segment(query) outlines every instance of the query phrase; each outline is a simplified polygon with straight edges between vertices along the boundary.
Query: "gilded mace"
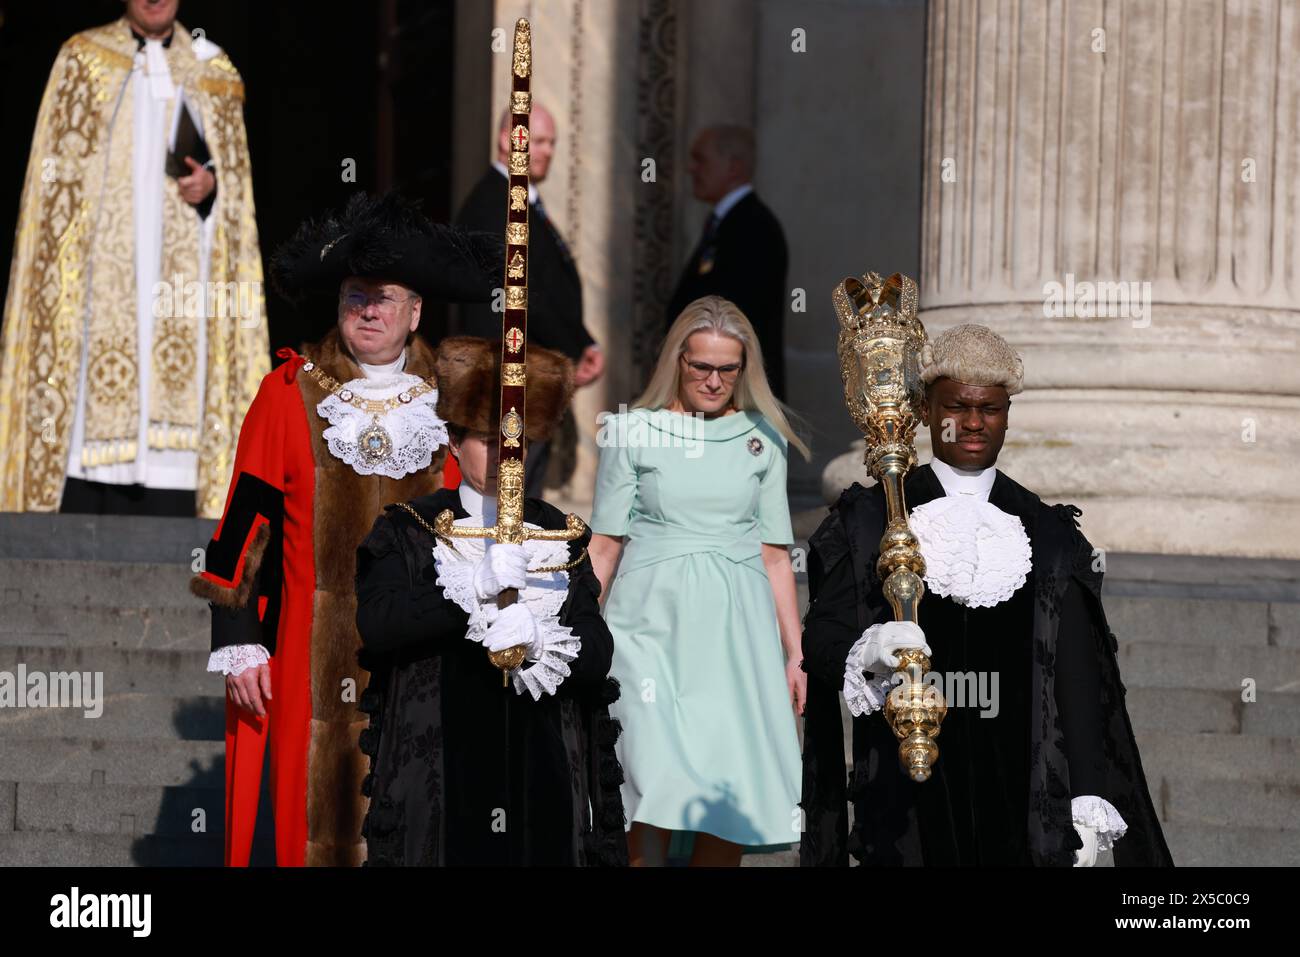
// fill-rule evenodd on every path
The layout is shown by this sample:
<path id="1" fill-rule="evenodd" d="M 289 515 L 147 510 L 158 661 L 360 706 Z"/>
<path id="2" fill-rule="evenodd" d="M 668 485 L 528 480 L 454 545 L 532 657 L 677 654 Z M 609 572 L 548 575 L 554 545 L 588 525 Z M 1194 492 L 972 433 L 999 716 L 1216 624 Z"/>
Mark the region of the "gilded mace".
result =
<path id="1" fill-rule="evenodd" d="M 847 277 L 832 292 L 840 327 L 837 346 L 848 411 L 867 441 L 864 462 L 870 475 L 882 486 L 886 497 L 887 523 L 877 567 L 896 620 L 917 622 L 924 586 L 925 563 L 908 522 L 902 479 L 917 462 L 914 439 L 925 391 L 919 377 L 919 355 L 928 338 L 917 316 L 917 290 L 914 281 L 898 272 L 886 279 L 872 271 L 860 277 Z M 947 707 L 943 694 L 925 680 L 931 662 L 918 648 L 900 652 L 892 690 L 887 695 L 884 714 L 899 741 L 900 762 L 915 782 L 928 780 L 939 753 L 936 741 Z"/>

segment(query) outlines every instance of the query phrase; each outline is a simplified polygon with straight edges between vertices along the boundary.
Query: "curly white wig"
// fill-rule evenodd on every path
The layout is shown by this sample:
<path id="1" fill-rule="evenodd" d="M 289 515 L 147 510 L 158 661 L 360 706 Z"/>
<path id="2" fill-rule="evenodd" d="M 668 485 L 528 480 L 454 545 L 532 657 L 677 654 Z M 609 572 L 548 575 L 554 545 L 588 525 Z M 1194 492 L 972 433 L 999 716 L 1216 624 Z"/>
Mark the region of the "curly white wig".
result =
<path id="1" fill-rule="evenodd" d="M 1021 358 L 1003 338 L 987 327 L 976 324 L 962 324 L 947 330 L 923 347 L 920 357 L 920 379 L 926 385 L 943 376 L 963 383 L 979 386 L 1004 386 L 1010 396 L 1023 391 L 1023 364 Z"/>

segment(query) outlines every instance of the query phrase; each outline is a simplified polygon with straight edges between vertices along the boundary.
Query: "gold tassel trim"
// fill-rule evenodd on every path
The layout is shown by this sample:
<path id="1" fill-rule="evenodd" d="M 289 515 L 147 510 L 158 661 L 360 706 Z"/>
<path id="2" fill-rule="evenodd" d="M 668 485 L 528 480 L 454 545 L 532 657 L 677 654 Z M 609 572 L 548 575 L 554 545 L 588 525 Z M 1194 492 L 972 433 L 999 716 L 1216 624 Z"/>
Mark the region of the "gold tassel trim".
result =
<path id="1" fill-rule="evenodd" d="M 151 422 L 148 429 L 148 440 L 150 449 L 186 451 L 197 451 L 199 446 L 199 436 L 197 427 L 173 425 L 167 423 Z"/>
<path id="2" fill-rule="evenodd" d="M 82 446 L 82 467 L 94 467 L 119 464 L 135 461 L 137 455 L 138 447 L 137 441 L 119 440 L 89 442 Z"/>

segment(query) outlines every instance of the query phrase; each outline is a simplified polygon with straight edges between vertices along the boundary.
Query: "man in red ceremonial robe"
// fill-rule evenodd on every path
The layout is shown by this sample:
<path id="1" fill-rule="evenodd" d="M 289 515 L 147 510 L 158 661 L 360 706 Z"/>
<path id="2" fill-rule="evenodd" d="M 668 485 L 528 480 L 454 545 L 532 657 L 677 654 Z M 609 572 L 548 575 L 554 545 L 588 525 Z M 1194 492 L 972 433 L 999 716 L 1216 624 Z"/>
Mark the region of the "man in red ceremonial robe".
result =
<path id="1" fill-rule="evenodd" d="M 267 745 L 277 864 L 354 866 L 367 857 L 361 829 L 367 803 L 360 790 L 368 765 L 357 740 L 368 719 L 356 708 L 368 677 L 359 664 L 354 585 L 356 549 L 385 506 L 439 490 L 447 442 L 446 424 L 436 414 L 438 395 L 433 352 L 416 334 L 424 299 L 479 301 L 489 299 L 502 271 L 500 238 L 430 223 L 409 204 L 392 194 L 379 200 L 356 195 L 342 212 L 306 223 L 272 260 L 272 277 L 287 296 L 338 290 L 338 325 L 304 355 L 281 349 L 284 362 L 265 377 L 243 423 L 225 512 L 190 588 L 210 602 L 213 612 L 211 671 L 224 673 L 227 685 L 225 862 L 248 865 Z"/>

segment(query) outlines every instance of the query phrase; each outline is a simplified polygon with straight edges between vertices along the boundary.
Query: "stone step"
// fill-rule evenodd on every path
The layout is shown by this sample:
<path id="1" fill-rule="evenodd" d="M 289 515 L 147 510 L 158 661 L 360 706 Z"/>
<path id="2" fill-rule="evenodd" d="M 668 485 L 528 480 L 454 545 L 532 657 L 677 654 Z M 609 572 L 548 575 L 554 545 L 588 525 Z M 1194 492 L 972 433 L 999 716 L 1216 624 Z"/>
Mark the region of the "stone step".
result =
<path id="1" fill-rule="evenodd" d="M 1152 687 L 1229 690 L 1241 691 L 1244 679 L 1251 679 L 1261 695 L 1266 691 L 1300 693 L 1300 649 L 1255 645 L 1208 645 L 1139 641 L 1125 641 L 1120 639 L 1118 659 L 1122 678 L 1127 687 Z"/>
<path id="2" fill-rule="evenodd" d="M 105 834 L 155 835 L 180 838 L 189 837 L 221 836 L 224 828 L 224 787 L 93 786 L 66 784 L 39 784 L 19 781 L 16 790 L 16 807 L 13 829 L 20 832 L 42 831 Z M 265 838 L 272 838 L 269 795 L 263 793 L 255 834 Z"/>
<path id="3" fill-rule="evenodd" d="M 11 558 L 124 563 L 164 564 L 188 568 L 194 547 L 206 547 L 216 527 L 216 520 L 135 516 L 0 512 L 0 558 Z"/>
<path id="4" fill-rule="evenodd" d="M 1300 602 L 1300 561 L 1284 559 L 1264 559 L 1232 557 L 1161 555 L 1117 552 L 1106 554 L 1104 594 L 1108 603 L 1111 596 L 1151 596 L 1175 598 L 1247 600 L 1290 603 Z"/>
<path id="5" fill-rule="evenodd" d="M 1291 867 L 1300 865 L 1300 829 L 1292 828 L 1285 829 L 1261 827 L 1222 827 L 1210 825 L 1172 822 L 1162 826 L 1175 866 L 1280 866 Z"/>
<path id="6" fill-rule="evenodd" d="M 163 609 L 94 607 L 81 608 L 23 603 L 12 604 L 0 608 L 0 646 L 91 647 L 167 650 L 207 651 L 210 647 L 211 615 L 205 602 L 193 597 L 190 606 Z"/>
<path id="7" fill-rule="evenodd" d="M 72 783 L 96 786 L 117 785 L 196 786 L 221 787 L 224 779 L 225 741 L 128 740 L 118 741 L 98 739 L 14 738 L 0 738 L 0 772 L 6 780 L 39 783 Z"/>
<path id="8" fill-rule="evenodd" d="M 1242 730 L 1245 735 L 1291 738 L 1300 740 L 1300 696 L 1293 694 L 1265 694 L 1261 693 L 1257 701 L 1244 704 Z"/>
<path id="9" fill-rule="evenodd" d="M 100 682 L 104 695 L 132 692 L 173 696 L 225 694 L 222 676 L 206 671 L 208 653 L 201 651 L 143 650 L 118 648 L 40 647 L 13 645 L 0 647 L 0 669 L 17 677 L 19 664 L 24 664 L 29 678 L 35 672 L 45 673 L 48 683 L 51 673 L 88 672 Z"/>
<path id="10" fill-rule="evenodd" d="M 796 842 L 790 849 L 775 852 L 753 853 L 746 853 L 742 855 L 741 866 L 752 867 L 799 867 L 799 846 Z"/>
<path id="11" fill-rule="evenodd" d="M 1269 602 L 1238 600 L 1203 600 L 1191 598 L 1112 596 L 1102 592 L 1108 624 L 1122 646 L 1134 642 L 1158 642 L 1189 646 L 1195 645 L 1226 646 L 1236 649 L 1246 646 L 1268 646 L 1270 631 Z"/>
<path id="12" fill-rule="evenodd" d="M 153 609 L 207 607 L 190 592 L 191 564 L 116 563 L 99 561 L 66 561 L 43 559 L 0 559 L 0 611 L 7 612 L 9 605 L 24 604 L 78 608 L 149 608 Z"/>
<path id="13" fill-rule="evenodd" d="M 1212 781 L 1246 781 L 1279 782 L 1300 786 L 1300 738 L 1169 731 L 1139 730 L 1136 734 L 1137 743 L 1152 795 L 1156 800 L 1160 778 Z"/>
<path id="14" fill-rule="evenodd" d="M 223 858 L 223 838 L 219 835 L 177 837 L 117 835 L 93 835 L 51 832 L 0 832 L 0 866 L 77 867 L 185 866 L 221 866 Z M 274 864 L 274 849 L 272 844 L 264 840 L 254 844 L 252 862 L 256 867 Z"/>
<path id="15" fill-rule="evenodd" d="M 1242 702 L 1239 692 L 1196 689 L 1129 687 L 1126 697 L 1128 712 L 1136 734 L 1146 731 L 1165 731 L 1199 733 L 1240 734 L 1242 729 Z"/>
<path id="16" fill-rule="evenodd" d="M 90 737 L 106 740 L 168 739 L 218 741 L 225 737 L 225 699 L 219 695 L 223 685 L 215 682 L 213 690 L 219 693 L 210 696 L 174 697 L 134 692 L 105 694 L 100 717 L 87 718 L 83 709 L 47 708 L 0 709 L 0 740 L 9 737 L 42 738 L 67 738 Z"/>
<path id="17" fill-rule="evenodd" d="M 1149 781 L 1162 821 L 1184 824 L 1202 824 L 1226 827 L 1300 828 L 1300 784 L 1292 782 L 1207 780 L 1179 776 L 1161 778 L 1159 784 Z M 22 791 L 19 787 L 19 806 L 21 811 Z"/>

